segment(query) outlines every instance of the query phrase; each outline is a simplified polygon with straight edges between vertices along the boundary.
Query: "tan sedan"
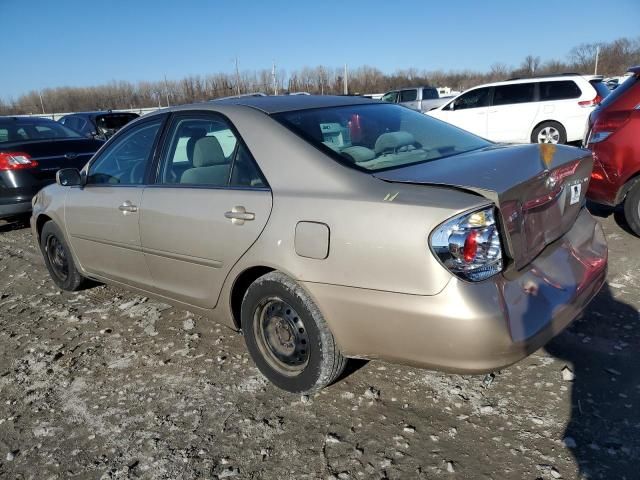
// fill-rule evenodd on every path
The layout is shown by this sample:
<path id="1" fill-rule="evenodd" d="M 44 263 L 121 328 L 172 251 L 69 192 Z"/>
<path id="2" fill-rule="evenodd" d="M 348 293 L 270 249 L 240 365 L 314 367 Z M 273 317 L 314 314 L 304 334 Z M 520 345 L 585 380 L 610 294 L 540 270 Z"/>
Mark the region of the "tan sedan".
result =
<path id="1" fill-rule="evenodd" d="M 86 278 L 124 286 L 212 318 L 244 333 L 249 352 L 262 373 L 279 387 L 294 392 L 310 392 L 326 386 L 341 375 L 348 357 L 379 359 L 456 372 L 488 372 L 521 360 L 565 328 L 597 293 L 606 278 L 607 249 L 602 230 L 585 209 L 585 196 L 592 167 L 592 156 L 585 150 L 555 145 L 498 145 L 407 108 L 354 97 L 285 96 L 281 97 L 245 97 L 178 107 L 147 115 L 121 129 L 81 171 L 67 169 L 58 172 L 57 184 L 45 188 L 33 200 L 32 229 L 54 282 L 64 290 L 77 290 Z"/>

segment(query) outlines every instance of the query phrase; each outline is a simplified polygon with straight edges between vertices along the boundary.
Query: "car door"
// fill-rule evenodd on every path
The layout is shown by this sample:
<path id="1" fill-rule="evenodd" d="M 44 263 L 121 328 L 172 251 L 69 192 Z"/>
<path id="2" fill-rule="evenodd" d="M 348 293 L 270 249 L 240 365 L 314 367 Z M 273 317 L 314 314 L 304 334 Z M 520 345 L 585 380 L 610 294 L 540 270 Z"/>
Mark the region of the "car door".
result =
<path id="1" fill-rule="evenodd" d="M 492 104 L 489 108 L 487 124 L 487 138 L 493 141 L 500 142 L 527 143 L 531 142 L 531 134 L 540 104 L 534 100 L 535 94 L 535 82 L 496 85 L 492 99 Z"/>
<path id="2" fill-rule="evenodd" d="M 491 94 L 492 96 L 492 87 L 483 87 L 468 91 L 457 97 L 441 109 L 429 111 L 429 114 L 435 117 L 445 121 L 482 137 L 486 137 L 487 133 L 487 118 Z"/>
<path id="3" fill-rule="evenodd" d="M 231 268 L 257 239 L 267 222 L 272 206 L 271 193 L 251 154 L 230 122 L 223 116 L 210 112 L 177 114 L 172 119 L 158 165 L 156 183 L 145 190 L 140 217 L 141 238 L 144 255 L 150 270 L 155 291 L 170 298 L 203 308 L 214 308 L 224 281 Z"/>
<path id="4" fill-rule="evenodd" d="M 83 187 L 74 187 L 69 190 L 65 204 L 65 222 L 70 242 L 82 266 L 87 272 L 113 280 L 143 288 L 149 288 L 151 279 L 141 248 L 139 225 L 139 217 L 144 187 L 165 115 L 161 115 L 133 125 L 101 150 L 85 169 L 86 183 Z"/>

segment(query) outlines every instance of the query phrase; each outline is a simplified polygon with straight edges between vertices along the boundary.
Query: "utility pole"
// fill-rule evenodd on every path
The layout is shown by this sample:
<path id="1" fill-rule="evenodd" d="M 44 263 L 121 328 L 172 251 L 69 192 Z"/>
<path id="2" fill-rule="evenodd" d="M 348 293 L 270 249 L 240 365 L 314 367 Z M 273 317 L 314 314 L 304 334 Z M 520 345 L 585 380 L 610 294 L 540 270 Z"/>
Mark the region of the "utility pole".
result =
<path id="1" fill-rule="evenodd" d="M 238 63 L 238 58 L 236 55 L 235 60 L 235 65 L 236 83 L 236 87 L 237 95 L 240 96 L 240 79 Z"/>
<path id="2" fill-rule="evenodd" d="M 273 61 L 272 72 L 272 78 L 274 93 L 274 95 L 278 95 L 278 90 L 276 74 L 276 67 L 275 60 Z"/>
<path id="3" fill-rule="evenodd" d="M 39 92 L 39 97 L 41 105 L 43 115 L 44 113 L 45 115 L 44 103 L 43 105 L 43 100 L 41 92 Z"/>
<path id="4" fill-rule="evenodd" d="M 600 45 L 596 47 L 595 66 L 594 71 L 594 75 L 597 75 L 598 65 L 600 49 Z"/>
<path id="5" fill-rule="evenodd" d="M 343 87 L 343 91 L 344 95 L 348 95 L 348 71 L 347 64 L 345 64 L 344 67 Z"/>
<path id="6" fill-rule="evenodd" d="M 170 107 L 169 96 L 168 84 L 166 74 L 164 76 L 165 90 L 167 105 L 167 107 Z"/>

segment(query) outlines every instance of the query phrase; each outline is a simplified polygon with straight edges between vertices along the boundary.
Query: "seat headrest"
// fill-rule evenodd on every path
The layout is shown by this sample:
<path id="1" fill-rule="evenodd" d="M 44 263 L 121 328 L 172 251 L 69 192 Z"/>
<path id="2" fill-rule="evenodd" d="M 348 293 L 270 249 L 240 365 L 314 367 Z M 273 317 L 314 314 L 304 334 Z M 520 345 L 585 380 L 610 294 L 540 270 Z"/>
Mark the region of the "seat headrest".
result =
<path id="1" fill-rule="evenodd" d="M 228 163 L 223 151 L 217 138 L 210 136 L 206 136 L 196 140 L 194 147 L 193 158 L 193 166 L 197 168 Z"/>
<path id="2" fill-rule="evenodd" d="M 386 152 L 395 152 L 403 147 L 408 147 L 414 145 L 415 139 L 411 133 L 404 131 L 399 131 L 397 132 L 390 132 L 380 135 L 376 141 L 375 146 L 375 152 L 379 155 Z"/>

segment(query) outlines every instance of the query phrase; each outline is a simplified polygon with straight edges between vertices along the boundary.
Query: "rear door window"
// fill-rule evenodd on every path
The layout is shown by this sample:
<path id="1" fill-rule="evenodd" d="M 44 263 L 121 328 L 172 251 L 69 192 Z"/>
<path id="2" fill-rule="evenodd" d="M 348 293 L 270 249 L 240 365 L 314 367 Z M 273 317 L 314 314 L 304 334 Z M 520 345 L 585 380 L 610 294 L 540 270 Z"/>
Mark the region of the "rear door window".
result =
<path id="1" fill-rule="evenodd" d="M 494 91 L 493 104 L 495 106 L 515 104 L 533 102 L 534 98 L 534 93 L 535 83 L 522 83 L 520 84 L 515 84 L 496 86 Z"/>
<path id="2" fill-rule="evenodd" d="M 399 102 L 407 102 L 416 101 L 417 99 L 417 90 L 415 89 L 407 89 L 409 90 L 404 90 L 400 91 L 400 98 Z"/>
<path id="3" fill-rule="evenodd" d="M 453 103 L 453 109 L 458 110 L 485 107 L 489 105 L 489 101 L 490 87 L 486 87 L 467 92 L 456 99 Z"/>
<path id="4" fill-rule="evenodd" d="M 540 82 L 540 101 L 547 101 L 571 99 L 579 98 L 582 94 L 582 92 L 576 83 L 571 80 L 567 80 L 563 81 L 554 81 Z"/>
<path id="5" fill-rule="evenodd" d="M 166 185 L 179 184 L 186 186 L 217 187 L 243 187 L 264 188 L 266 184 L 253 158 L 246 147 L 235 134 L 227 120 L 218 115 L 191 115 L 176 119 L 170 130 L 168 137 L 170 139 L 163 160 L 158 183 Z"/>
<path id="6" fill-rule="evenodd" d="M 423 100 L 432 99 L 438 99 L 439 97 L 438 91 L 434 88 L 423 88 L 422 92 L 422 96 Z"/>

